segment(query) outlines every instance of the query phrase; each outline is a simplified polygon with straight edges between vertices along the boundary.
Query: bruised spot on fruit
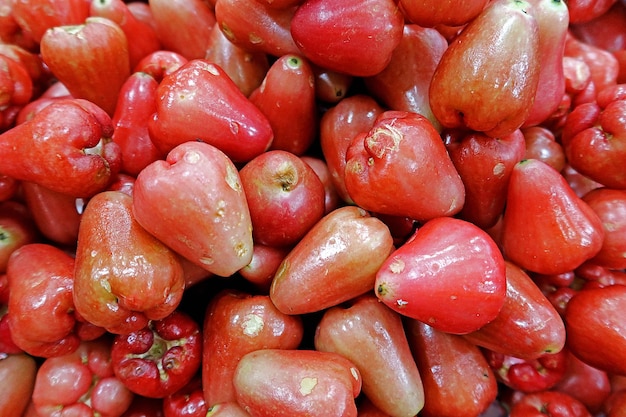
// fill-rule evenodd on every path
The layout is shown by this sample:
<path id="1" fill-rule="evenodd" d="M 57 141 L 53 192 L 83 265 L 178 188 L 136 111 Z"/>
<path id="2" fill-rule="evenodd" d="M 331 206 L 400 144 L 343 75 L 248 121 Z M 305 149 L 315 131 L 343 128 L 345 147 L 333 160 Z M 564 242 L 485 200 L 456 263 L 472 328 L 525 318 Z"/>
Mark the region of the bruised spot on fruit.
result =
<path id="1" fill-rule="evenodd" d="M 236 244 L 235 244 L 233 248 L 235 252 L 236 256 L 240 257 L 244 257 L 247 255 L 248 251 L 247 247 L 244 242 L 240 242 Z"/>
<path id="2" fill-rule="evenodd" d="M 232 41 L 235 40 L 235 37 L 231 29 L 224 23 L 222 23 L 220 27 L 225 37 Z"/>
<path id="3" fill-rule="evenodd" d="M 250 33 L 249 36 L 249 40 L 251 44 L 256 45 L 261 44 L 263 41 L 263 39 L 258 35 L 254 33 Z"/>
<path id="4" fill-rule="evenodd" d="M 399 308 L 404 308 L 407 304 L 408 306 L 408 301 L 402 299 L 398 299 L 396 302 L 396 303 Z"/>
<path id="5" fill-rule="evenodd" d="M 311 377 L 306 377 L 301 380 L 300 384 L 300 388 L 299 390 L 301 394 L 305 396 L 311 394 L 311 393 L 317 384 L 318 382 L 317 378 Z"/>
<path id="6" fill-rule="evenodd" d="M 219 76 L 220 74 L 220 73 L 216 66 L 212 64 L 207 64 L 206 67 L 207 72 L 215 76 Z"/>
<path id="7" fill-rule="evenodd" d="M 214 263 L 214 259 L 208 256 L 202 256 L 204 257 L 200 257 L 199 260 L 202 264 L 207 265 L 211 265 Z"/>
<path id="8" fill-rule="evenodd" d="M 229 128 L 232 134 L 237 135 L 239 132 L 240 126 L 238 122 L 231 120 L 229 124 Z"/>
<path id="9" fill-rule="evenodd" d="M 390 263 L 389 268 L 392 273 L 397 274 L 402 273 L 405 267 L 405 262 L 398 258 L 396 258 Z"/>
<path id="10" fill-rule="evenodd" d="M 230 165 L 226 165 L 226 173 L 225 180 L 229 187 L 238 193 L 242 193 L 242 187 L 240 183 L 238 173 L 235 168 Z"/>
<path id="11" fill-rule="evenodd" d="M 243 334 L 250 337 L 254 337 L 258 336 L 264 327 L 264 321 L 262 317 L 258 315 L 250 313 L 245 316 L 243 321 L 241 325 L 243 332 Z"/>
<path id="12" fill-rule="evenodd" d="M 219 200 L 217 203 L 215 214 L 218 219 L 218 220 L 224 217 L 225 215 L 225 210 L 226 204 L 224 200 Z"/>
<path id="13" fill-rule="evenodd" d="M 382 159 L 387 153 L 397 152 L 399 145 L 403 138 L 402 132 L 395 127 L 389 124 L 385 124 L 377 129 L 365 139 L 364 146 L 368 153 L 378 159 Z"/>

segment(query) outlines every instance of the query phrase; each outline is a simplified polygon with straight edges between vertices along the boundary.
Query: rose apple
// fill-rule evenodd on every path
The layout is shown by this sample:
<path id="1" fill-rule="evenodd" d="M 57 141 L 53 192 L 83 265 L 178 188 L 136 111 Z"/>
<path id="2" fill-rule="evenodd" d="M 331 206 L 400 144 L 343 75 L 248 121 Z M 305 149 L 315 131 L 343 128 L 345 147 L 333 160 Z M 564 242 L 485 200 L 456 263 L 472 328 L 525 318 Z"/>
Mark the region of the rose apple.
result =
<path id="1" fill-rule="evenodd" d="M 345 186 L 344 174 L 347 150 L 355 136 L 364 131 L 369 131 L 372 127 L 376 118 L 383 112 L 383 108 L 370 95 L 358 94 L 343 99 L 324 113 L 320 121 L 320 136 L 319 141 L 324 158 L 328 166 L 333 184 L 344 202 L 353 203 Z"/>
<path id="2" fill-rule="evenodd" d="M 300 54 L 300 51 L 294 42 L 290 29 L 292 19 L 297 7 L 296 5 L 283 8 L 275 8 L 256 0 L 216 0 L 215 5 L 215 14 L 218 25 L 227 38 L 236 45 L 248 51 L 264 53 L 272 57 L 278 57 L 288 54 Z"/>
<path id="3" fill-rule="evenodd" d="M 585 417 L 591 417 L 590 413 L 582 403 L 569 395 L 560 392 L 552 391 L 544 391 L 540 392 L 525 394 L 516 402 L 512 406 L 510 410 L 509 417 L 550 416 Z"/>
<path id="4" fill-rule="evenodd" d="M 518 129 L 509 135 L 495 139 L 478 132 L 454 135 L 448 135 L 451 139 L 446 145 L 449 154 L 463 182 L 465 190 L 465 198 L 463 206 L 458 217 L 471 222 L 484 229 L 494 226 L 504 211 L 509 179 L 514 166 L 523 159 L 525 151 L 525 139 L 521 131 Z"/>
<path id="5" fill-rule="evenodd" d="M 601 248 L 597 255 L 592 258 L 591 262 L 613 269 L 622 269 L 626 268 L 626 190 L 615 190 L 602 187 L 591 191 L 583 196 L 583 200 L 597 213 L 602 222 L 604 233 L 604 240 Z"/>
<path id="6" fill-rule="evenodd" d="M 169 152 L 166 160 L 155 161 L 141 171 L 136 180 L 133 193 L 133 211 L 138 222 L 150 233 L 185 258 L 212 273 L 222 276 L 229 276 L 249 263 L 252 257 L 252 226 L 248 207 L 238 171 L 234 164 L 222 151 L 211 145 L 201 142 L 186 142 Z"/>
<path id="7" fill-rule="evenodd" d="M 306 350 L 261 349 L 244 355 L 237 366 L 233 379 L 238 403 L 254 417 L 303 417 L 313 415 L 322 415 L 330 417 L 357 417 L 357 411 L 355 401 L 361 390 L 361 377 L 357 368 L 351 361 L 336 353 Z"/>
<path id="8" fill-rule="evenodd" d="M 394 416 L 414 416 L 424 407 L 424 391 L 419 371 L 413 357 L 403 328 L 401 316 L 378 301 L 372 293 L 356 299 L 346 306 L 337 306 L 326 310 L 315 330 L 314 343 L 316 350 L 340 354 L 354 363 L 360 372 L 362 380 L 362 393 L 382 411 Z"/>
<path id="9" fill-rule="evenodd" d="M 98 415 L 114 417 L 120 417 L 129 407 L 133 399 L 134 395 L 114 374 L 111 361 L 111 345 L 105 337 L 94 341 L 82 342 L 73 353 L 47 359 L 38 367 L 32 398 L 37 415 L 43 417 L 53 417 L 60 414 L 71 415 Z"/>
<path id="10" fill-rule="evenodd" d="M 624 318 L 626 301 L 626 285 L 612 285 L 606 287 L 580 290 L 569 302 L 565 314 L 565 320 L 567 332 L 567 345 L 571 352 L 589 365 L 608 372 L 621 375 L 626 375 L 626 328 L 626 322 Z"/>
<path id="11" fill-rule="evenodd" d="M 380 72 L 374 76 L 365 78 L 365 84 L 367 91 L 391 109 L 414 112 L 425 116 L 438 130 L 442 128 L 432 112 L 429 100 L 429 87 L 432 76 L 444 52 L 448 48 L 448 43 L 444 36 L 437 30 L 433 28 L 427 28 L 416 25 L 406 24 L 404 26 L 402 39 L 393 52 L 389 64 Z"/>
<path id="12" fill-rule="evenodd" d="M 563 320 L 550 302 L 524 270 L 509 261 L 505 261 L 506 273 L 506 295 L 504 304 L 494 320 L 477 330 L 463 336 L 473 343 L 491 350 L 523 359 L 535 359 L 546 353 L 555 353 L 561 350 L 565 343 L 566 332 Z"/>
<path id="13" fill-rule="evenodd" d="M 280 311 L 289 314 L 303 314 L 315 312 L 337 305 L 372 290 L 374 286 L 376 272 L 393 249 L 393 239 L 387 226 L 381 221 L 358 207 L 346 206 L 337 209 L 321 218 L 284 258 L 273 279 L 269 294 L 272 301 Z"/>
<path id="14" fill-rule="evenodd" d="M 314 141 L 317 133 L 317 105 L 315 99 L 315 91 L 313 69 L 307 60 L 299 55 L 287 54 L 278 58 L 268 70 L 261 85 L 251 93 L 249 97 L 250 101 L 258 107 L 269 120 L 274 136 L 270 149 L 287 151 L 297 155 L 302 155 L 310 148 Z"/>
<path id="15" fill-rule="evenodd" d="M 137 221 L 133 212 L 133 198 L 124 193 L 116 191 L 105 191 L 94 196 L 86 206 L 80 225 L 76 251 L 73 295 L 75 308 L 85 319 L 114 333 L 126 333 L 143 328 L 149 320 L 165 318 L 179 305 L 184 289 L 183 269 L 176 254 L 144 229 Z"/>
<path id="16" fill-rule="evenodd" d="M 376 273 L 375 291 L 379 299 L 393 310 L 403 315 L 425 322 L 437 330 L 459 334 L 468 333 L 476 330 L 493 320 L 501 309 L 505 300 L 506 290 L 505 262 L 495 242 L 486 232 L 469 222 L 449 217 L 440 217 L 424 223 L 409 240 L 390 255 Z"/>
<path id="17" fill-rule="evenodd" d="M 89 14 L 89 2 L 82 0 L 20 0 L 12 2 L 11 14 L 21 29 L 31 37 L 36 43 L 40 43 L 43 36 L 48 29 L 53 27 L 65 25 L 82 24 Z"/>
<path id="18" fill-rule="evenodd" d="M 298 156 L 290 152 L 281 150 L 271 150 L 256 157 L 245 165 L 239 172 L 241 182 L 248 206 L 252 223 L 252 234 L 254 241 L 260 244 L 277 247 L 289 247 L 295 245 L 325 214 L 325 191 L 324 186 L 314 170 Z"/>
<path id="19" fill-rule="evenodd" d="M 300 158 L 309 165 L 321 180 L 325 190 L 325 214 L 327 214 L 343 205 L 340 197 L 336 189 L 332 179 L 330 169 L 325 160 L 321 157 L 308 155 L 304 155 Z"/>
<path id="20" fill-rule="evenodd" d="M 566 162 L 565 154 L 561 143 L 557 141 L 553 131 L 543 126 L 532 126 L 521 129 L 525 140 L 525 149 L 524 159 L 537 159 L 542 161 L 553 167 L 556 170 L 560 172 L 565 168 Z"/>
<path id="21" fill-rule="evenodd" d="M 445 128 L 465 128 L 483 132 L 492 137 L 506 136 L 521 126 L 529 116 L 537 89 L 540 71 L 539 58 L 539 36 L 537 22 L 528 10 L 532 7 L 529 2 L 516 0 L 500 0 L 490 2 L 482 12 L 466 26 L 445 51 L 432 77 L 429 93 L 432 112 Z"/>
<path id="22" fill-rule="evenodd" d="M 208 409 L 208 412 L 201 417 L 250 417 L 250 414 L 243 409 L 238 403 L 233 401 L 234 402 L 229 402 L 216 404 L 212 406 Z"/>
<path id="23" fill-rule="evenodd" d="M 232 289 L 226 289 L 214 296 L 207 306 L 204 318 L 203 329 L 202 386 L 206 403 L 210 406 L 220 403 L 236 401 L 235 387 L 233 385 L 233 377 L 238 363 L 244 355 L 255 350 L 272 348 L 277 349 L 296 349 L 302 341 L 304 330 L 300 316 L 286 315 L 278 310 L 267 295 L 255 295 Z"/>
<path id="24" fill-rule="evenodd" d="M 189 61 L 172 73 L 164 77 L 157 89 L 157 104 L 156 111 L 148 124 L 150 136 L 157 148 L 164 152 L 168 152 L 184 142 L 195 141 L 205 142 L 219 149 L 235 162 L 246 162 L 267 150 L 273 138 L 271 126 L 266 116 L 251 102 L 243 94 L 222 68 L 206 60 L 196 59 Z"/>
<path id="25" fill-rule="evenodd" d="M 553 168 L 540 160 L 527 159 L 516 164 L 510 177 L 502 228 L 503 250 L 506 257 L 520 266 L 534 272 L 546 274 L 558 274 L 572 270 L 597 254 L 601 248 L 604 236 L 601 220 L 588 204 L 578 197 L 561 174 Z"/>
<path id="26" fill-rule="evenodd" d="M 171 394 L 163 399 L 163 411 L 164 417 L 206 417 L 208 412 L 208 408 L 203 396 L 201 379 L 195 376 L 186 386 Z"/>
<path id="27" fill-rule="evenodd" d="M 7 416 L 22 416 L 27 407 L 34 387 L 37 370 L 38 365 L 33 357 L 24 353 L 4 356 L 0 356 L 0 380 L 7 382 L 0 397 L 0 415 Z"/>
<path id="28" fill-rule="evenodd" d="M 435 27 L 443 25 L 454 26 L 462 26 L 475 19 L 489 2 L 486 0 L 477 0 L 467 1 L 463 3 L 463 7 L 457 2 L 453 0 L 400 0 L 399 6 L 408 20 L 423 27 Z"/>
<path id="29" fill-rule="evenodd" d="M 347 149 L 344 176 L 345 185 L 351 199 L 363 209 L 378 213 L 412 218 L 416 220 L 423 221 L 442 216 L 451 216 L 461 211 L 465 197 L 465 191 L 463 183 L 437 131 L 429 120 L 416 113 L 401 111 L 386 111 L 378 116 L 370 130 L 357 135 Z"/>
<path id="30" fill-rule="evenodd" d="M 191 317 L 185 313 L 176 310 L 162 319 L 149 321 L 147 326 L 139 330 L 124 334 L 119 334 L 115 336 L 111 350 L 111 365 L 116 376 L 130 391 L 143 396 L 153 398 L 164 398 L 182 389 L 189 383 L 200 368 L 202 355 L 202 335 L 198 323 Z"/>
<path id="31" fill-rule="evenodd" d="M 264 53 L 250 51 L 235 44 L 227 38 L 225 34 L 217 24 L 212 27 L 211 35 L 204 59 L 213 62 L 222 68 L 239 88 L 245 97 L 249 97 L 254 90 L 261 85 L 265 77 L 270 66 L 268 55 Z"/>
<path id="32" fill-rule="evenodd" d="M 27 244 L 34 243 L 38 237 L 38 231 L 28 207 L 22 203 L 12 200 L 0 202 L 0 274 L 6 272 L 7 267 L 11 254 L 19 248 Z"/>
<path id="33" fill-rule="evenodd" d="M 260 291 L 265 294 L 268 293 L 274 276 L 283 260 L 291 248 L 266 246 L 259 244 L 254 244 L 253 249 L 253 255 L 250 263 L 238 271 L 238 274 L 251 283 Z"/>
<path id="34" fill-rule="evenodd" d="M 460 336 L 438 331 L 424 323 L 417 320 L 405 319 L 404 324 L 408 340 L 422 379 L 426 401 L 420 415 L 426 417 L 468 417 L 481 415 L 495 399 L 498 392 L 497 381 L 480 349 L 475 345 Z"/>
<path id="35" fill-rule="evenodd" d="M 155 26 L 156 35 L 163 48 L 180 54 L 189 60 L 203 58 L 207 48 L 212 28 L 216 22 L 214 13 L 208 5 L 201 0 L 149 0 L 149 4 Z"/>
<path id="36" fill-rule="evenodd" d="M 305 57 L 318 66 L 355 76 L 372 76 L 382 71 L 389 62 L 393 51 L 401 41 L 404 16 L 392 0 L 368 0 L 355 3 L 348 0 L 305 0 L 297 9 L 291 22 L 291 34 L 295 43 Z"/>
<path id="37" fill-rule="evenodd" d="M 89 197 L 106 188 L 112 176 L 120 170 L 120 151 L 118 146 L 111 141 L 113 126 L 110 118 L 103 110 L 92 103 L 81 99 L 58 99 L 39 111 L 29 120 L 5 132 L 0 135 L 0 158 L 4 161 L 0 168 L 0 173 L 21 180 L 34 182 L 55 191 L 78 197 Z"/>
<path id="38" fill-rule="evenodd" d="M 83 325 L 84 318 L 77 313 L 73 299 L 75 262 L 73 257 L 55 246 L 43 243 L 33 243 L 23 246 L 14 252 L 10 259 L 7 271 L 9 286 L 8 317 L 12 340 L 16 345 L 29 354 L 41 357 L 50 357 L 68 354 L 76 350 L 81 342 L 81 327 L 94 327 L 90 322 Z M 95 328 L 95 338 L 103 334 L 105 330 Z"/>
<path id="39" fill-rule="evenodd" d="M 53 27 L 44 33 L 40 45 L 42 59 L 56 78 L 66 86 L 73 97 L 87 99 L 103 109 L 112 117 L 120 89 L 130 74 L 131 68 L 126 35 L 118 24 L 109 19 L 94 16 L 86 19 L 84 23 L 78 25 Z"/>

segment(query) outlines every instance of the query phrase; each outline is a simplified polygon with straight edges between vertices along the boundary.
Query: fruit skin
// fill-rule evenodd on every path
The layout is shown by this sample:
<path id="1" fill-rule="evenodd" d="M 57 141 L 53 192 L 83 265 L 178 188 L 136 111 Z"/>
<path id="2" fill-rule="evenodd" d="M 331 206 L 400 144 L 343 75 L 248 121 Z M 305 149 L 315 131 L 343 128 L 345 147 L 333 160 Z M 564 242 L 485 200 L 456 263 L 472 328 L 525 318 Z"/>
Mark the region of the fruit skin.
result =
<path id="1" fill-rule="evenodd" d="M 31 355 L 45 358 L 66 355 L 76 350 L 84 336 L 91 335 L 96 338 L 103 334 L 104 330 L 84 320 L 76 310 L 73 299 L 75 262 L 73 257 L 53 245 L 42 243 L 32 243 L 23 246 L 14 252 L 10 259 L 7 271 L 9 287 L 8 314 L 8 322 L 12 340 L 20 348 Z"/>
<path id="2" fill-rule="evenodd" d="M 584 195 L 582 198 L 598 215 L 602 222 L 604 233 L 604 239 L 601 250 L 591 260 L 591 262 L 612 269 L 622 269 L 626 268 L 626 190 L 616 190 L 602 187 L 593 190 Z"/>
<path id="3" fill-rule="evenodd" d="M 474 332 L 468 333 L 463 336 L 472 343 L 490 350 L 522 359 L 535 359 L 546 353 L 556 353 L 563 349 L 566 337 L 565 326 L 560 315 L 550 302 L 524 270 L 509 261 L 505 261 L 506 273 L 506 297 L 502 308 L 494 320 Z"/>
<path id="4" fill-rule="evenodd" d="M 179 145 L 168 153 L 166 160 L 158 160 L 143 169 L 135 182 L 133 194 L 133 211 L 138 223 L 151 234 L 182 256 L 197 265 L 219 276 L 229 276 L 249 263 L 253 253 L 252 228 L 249 210 L 237 168 L 225 154 L 214 146 L 201 142 L 191 141 Z"/>
<path id="5" fill-rule="evenodd" d="M 399 6 L 408 20 L 423 27 L 435 27 L 444 25 L 451 26 L 462 26 L 475 19 L 489 2 L 486 0 L 477 0 L 467 1 L 463 3 L 463 7 L 459 7 L 459 2 L 452 0 L 421 0 L 417 1 L 413 0 L 399 0 Z"/>
<path id="6" fill-rule="evenodd" d="M 360 208 L 353 206 L 345 206 L 335 210 L 322 218 L 296 245 L 284 258 L 272 281 L 269 294 L 274 305 L 282 312 L 288 314 L 303 314 L 315 312 L 337 305 L 374 289 L 375 274 L 393 249 L 393 239 L 387 226 L 381 221 Z"/>
<path id="7" fill-rule="evenodd" d="M 423 383 L 426 401 L 420 415 L 427 417 L 474 417 L 482 414 L 495 399 L 498 392 L 497 381 L 482 352 L 477 346 L 460 336 L 438 331 L 424 323 L 411 319 L 404 319 L 403 323 L 412 353 L 419 370 Z"/>
<path id="8" fill-rule="evenodd" d="M 55 417 L 59 412 L 69 415 L 97 415 L 119 417 L 129 408 L 135 396 L 114 374 L 111 361 L 111 346 L 110 341 L 106 336 L 93 341 L 82 342 L 73 353 L 46 359 L 38 368 L 32 398 L 37 415 L 44 417 Z"/>
<path id="9" fill-rule="evenodd" d="M 567 394 L 553 391 L 541 391 L 541 392 L 525 394 L 516 402 L 511 407 L 509 417 L 530 417 L 551 416 L 558 415 L 572 417 L 591 417 L 591 415 L 584 405 L 579 401 Z"/>
<path id="10" fill-rule="evenodd" d="M 123 84 L 131 73 L 130 58 L 128 50 L 128 41 L 125 34 L 118 24 L 106 18 L 91 16 L 79 25 L 53 27 L 45 32 L 41 40 L 40 46 L 42 59 L 55 77 L 65 85 L 73 97 L 89 100 L 112 116 L 115 110 L 118 95 Z"/>
<path id="11" fill-rule="evenodd" d="M 424 116 L 411 112 L 390 110 L 380 114 L 376 119 L 371 129 L 354 137 L 346 152 L 346 162 L 344 172 L 344 180 L 347 192 L 356 205 L 366 210 L 378 213 L 411 218 L 419 221 L 423 221 L 442 216 L 451 216 L 461 211 L 465 197 L 464 185 L 450 158 L 437 130 Z"/>
<path id="12" fill-rule="evenodd" d="M 82 216 L 76 250 L 73 296 L 77 312 L 88 321 L 105 328 L 111 333 L 121 334 L 142 329 L 151 319 L 161 319 L 173 312 L 180 302 L 185 286 L 183 270 L 176 254 L 144 229 L 138 222 L 133 212 L 133 198 L 120 191 L 106 191 L 98 194 L 89 201 Z"/>
<path id="13" fill-rule="evenodd" d="M 191 141 L 202 141 L 214 146 L 223 152 L 234 162 L 246 162 L 259 155 L 268 149 L 273 139 L 273 133 L 268 119 L 241 91 L 222 68 L 206 60 L 195 59 L 187 62 L 175 71 L 164 77 L 157 89 L 157 107 L 152 119 L 148 123 L 150 136 L 157 148 L 166 153 L 181 144 Z"/>
<path id="14" fill-rule="evenodd" d="M 0 357 L 0 380 L 8 382 L 3 389 L 3 393 L 0 396 L 0 415 L 7 416 L 21 416 L 25 411 L 31 398 L 38 366 L 34 358 L 24 353 L 7 355 L 6 357 Z"/>
<path id="15" fill-rule="evenodd" d="M 33 243 L 39 238 L 39 233 L 33 218 L 28 206 L 17 201 L 11 200 L 0 202 L 0 275 L 6 272 L 8 263 L 11 256 L 14 251 L 27 244 Z"/>
<path id="16" fill-rule="evenodd" d="M 612 374 L 626 375 L 626 322 L 625 317 L 626 307 L 626 286 L 620 285 L 611 285 L 600 288 L 581 289 L 568 303 L 564 318 L 567 331 L 567 345 L 571 352 L 586 363 L 594 367 Z"/>
<path id="17" fill-rule="evenodd" d="M 175 311 L 160 320 L 151 320 L 145 328 L 125 334 L 115 336 L 111 350 L 111 362 L 114 373 L 127 388 L 137 394 L 151 398 L 164 398 L 184 388 L 192 379 L 201 366 L 202 352 L 202 334 L 198 323 L 188 315 L 179 311 Z"/>
<path id="18" fill-rule="evenodd" d="M 598 253 L 601 248 L 604 237 L 601 221 L 597 215 L 572 189 L 562 175 L 544 162 L 532 159 L 517 162 L 510 177 L 505 211 L 503 216 L 502 233 L 502 247 L 506 257 L 521 267 L 542 274 L 558 274 L 571 271 Z"/>
<path id="19" fill-rule="evenodd" d="M 344 307 L 333 307 L 325 311 L 315 331 L 314 341 L 315 349 L 320 351 L 337 353 L 352 361 L 358 367 L 362 380 L 362 391 L 378 408 L 392 416 L 414 417 L 424 406 L 424 392 L 419 371 L 412 355 L 403 326 L 401 316 L 379 302 L 372 293 L 357 298 Z"/>
<path id="20" fill-rule="evenodd" d="M 237 395 L 237 402 L 254 417 L 302 417 L 314 415 L 322 415 L 330 417 L 357 417 L 355 399 L 361 391 L 361 377 L 357 368 L 351 361 L 336 353 L 305 350 L 260 349 L 247 354 L 242 357 L 236 369 L 233 381 Z"/>
<path id="21" fill-rule="evenodd" d="M 355 3 L 348 0 L 306 0 L 297 9 L 291 21 L 291 34 L 295 43 L 303 55 L 316 65 L 335 71 L 355 76 L 372 76 L 382 71 L 389 62 L 393 51 L 401 40 L 404 17 L 392 0 L 368 0 Z"/>
<path id="22" fill-rule="evenodd" d="M 282 313 L 275 307 L 268 296 L 259 294 L 255 295 L 234 289 L 226 289 L 215 295 L 208 304 L 205 313 L 203 326 L 202 388 L 206 403 L 210 406 L 217 404 L 236 401 L 236 396 L 233 378 L 238 363 L 245 354 L 260 349 L 296 349 L 302 341 L 304 329 L 301 317 Z"/>
<path id="23" fill-rule="evenodd" d="M 445 128 L 462 128 L 483 132 L 492 137 L 506 136 L 522 125 L 528 117 L 536 94 L 539 77 L 539 36 L 537 23 L 528 11 L 531 6 L 528 2 L 516 0 L 499 0 L 490 3 L 451 43 L 443 55 L 432 77 L 429 94 L 431 110 Z"/>
<path id="24" fill-rule="evenodd" d="M 324 186 L 314 170 L 299 157 L 293 153 L 281 150 L 270 150 L 258 156 L 241 168 L 239 174 L 252 221 L 252 235 L 255 243 L 276 247 L 292 247 L 321 219 L 325 212 L 325 191 Z"/>
<path id="25" fill-rule="evenodd" d="M 4 161 L 0 168 L 0 173 L 22 181 L 31 181 L 58 192 L 84 198 L 90 197 L 105 189 L 114 175 L 119 171 L 121 159 L 119 147 L 111 141 L 113 126 L 110 118 L 103 110 L 92 103 L 81 99 L 58 99 L 35 114 L 32 118 L 0 135 L 0 158 Z"/>
<path id="26" fill-rule="evenodd" d="M 506 293 L 505 262 L 496 244 L 488 234 L 471 223 L 450 217 L 439 217 L 427 222 L 403 245 L 394 251 L 385 261 L 376 274 L 375 290 L 378 298 L 389 307 L 400 314 L 426 323 L 438 330 L 456 334 L 462 334 L 474 331 L 495 319 L 503 305 Z"/>

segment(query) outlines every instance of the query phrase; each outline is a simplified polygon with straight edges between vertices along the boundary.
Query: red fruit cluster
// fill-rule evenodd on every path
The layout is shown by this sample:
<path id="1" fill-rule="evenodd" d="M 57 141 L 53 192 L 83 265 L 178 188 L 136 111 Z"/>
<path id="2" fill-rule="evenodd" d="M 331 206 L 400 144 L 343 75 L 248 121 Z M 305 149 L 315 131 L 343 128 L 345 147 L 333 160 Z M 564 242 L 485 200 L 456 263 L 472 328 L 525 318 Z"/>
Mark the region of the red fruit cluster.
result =
<path id="1" fill-rule="evenodd" d="M 283 417 L 502 417 L 621 417 L 626 411 L 626 2 L 622 0 L 136 0 L 0 0 L 0 382 L 0 416 L 14 417 Z"/>

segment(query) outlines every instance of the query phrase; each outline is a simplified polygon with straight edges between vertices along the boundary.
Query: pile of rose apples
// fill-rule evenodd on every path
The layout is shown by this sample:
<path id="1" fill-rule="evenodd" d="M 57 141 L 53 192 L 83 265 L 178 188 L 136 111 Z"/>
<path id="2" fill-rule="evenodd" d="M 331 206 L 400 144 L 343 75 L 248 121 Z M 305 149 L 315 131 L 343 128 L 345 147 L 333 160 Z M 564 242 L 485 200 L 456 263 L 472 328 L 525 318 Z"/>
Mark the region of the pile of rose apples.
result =
<path id="1" fill-rule="evenodd" d="M 489 416 L 618 417 L 626 415 L 626 0 L 0 0 L 0 416 L 5 417 L 306 417 L 482 417 Z"/>

